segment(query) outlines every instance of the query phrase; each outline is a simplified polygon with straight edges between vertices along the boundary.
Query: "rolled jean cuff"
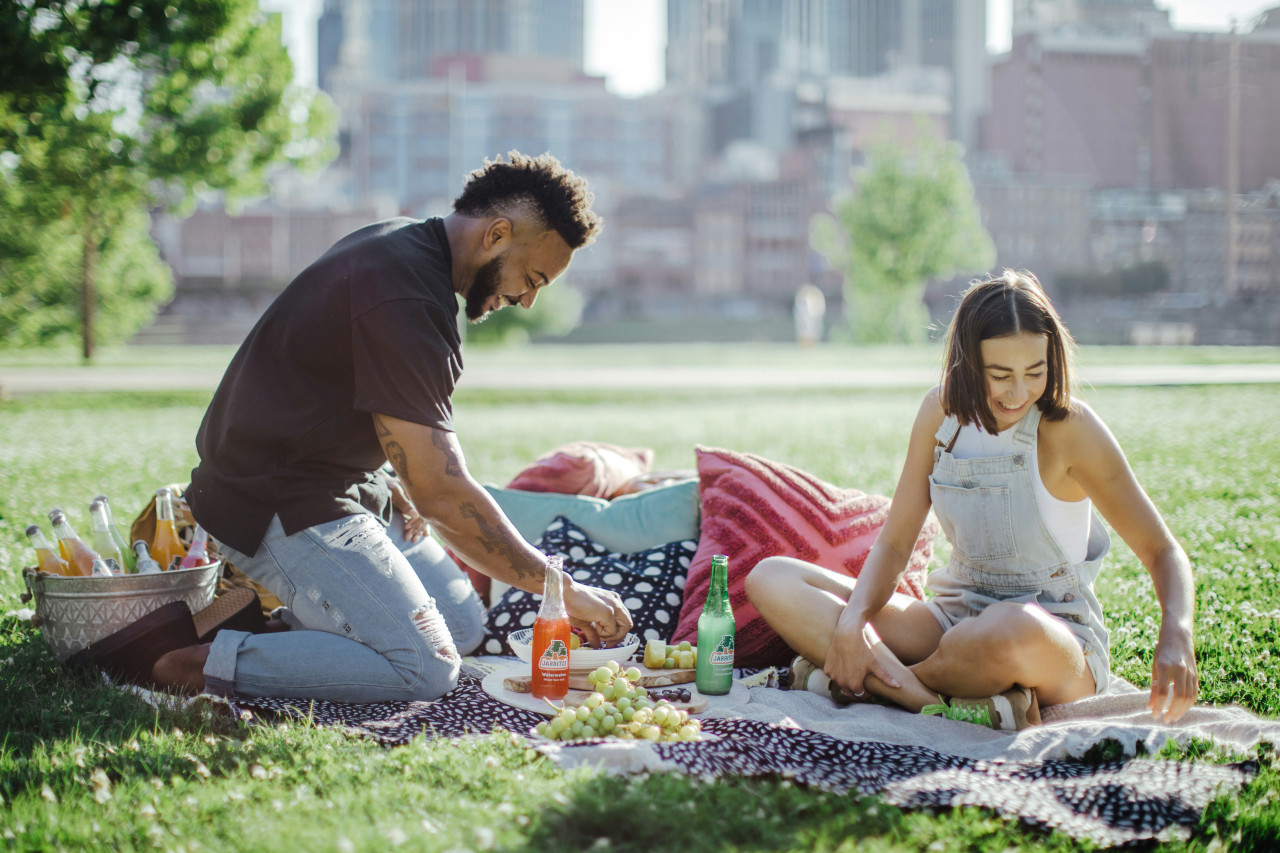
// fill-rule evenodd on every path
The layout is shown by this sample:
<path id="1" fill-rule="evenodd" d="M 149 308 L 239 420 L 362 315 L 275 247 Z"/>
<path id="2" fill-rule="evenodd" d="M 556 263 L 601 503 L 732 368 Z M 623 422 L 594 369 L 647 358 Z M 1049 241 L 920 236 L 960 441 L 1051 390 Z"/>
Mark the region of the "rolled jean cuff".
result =
<path id="1" fill-rule="evenodd" d="M 235 686 L 236 663 L 241 645 L 253 634 L 232 630 L 222 630 L 214 639 L 204 667 L 205 692 L 214 695 L 228 697 L 236 695 Z"/>

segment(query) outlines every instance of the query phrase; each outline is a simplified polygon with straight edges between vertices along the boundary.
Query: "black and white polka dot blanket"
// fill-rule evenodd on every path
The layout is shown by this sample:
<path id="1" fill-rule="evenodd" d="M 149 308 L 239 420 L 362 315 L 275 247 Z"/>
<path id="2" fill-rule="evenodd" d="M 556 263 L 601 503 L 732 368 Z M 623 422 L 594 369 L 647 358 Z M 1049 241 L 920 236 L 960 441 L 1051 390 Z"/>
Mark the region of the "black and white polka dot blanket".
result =
<path id="1" fill-rule="evenodd" d="M 706 719 L 703 730 L 716 738 L 696 743 L 625 743 L 616 747 L 647 751 L 642 769 L 662 769 L 706 776 L 776 776 L 830 790 L 879 795 L 889 803 L 906 808 L 980 806 L 1029 825 L 1108 845 L 1187 834 L 1216 794 L 1245 783 L 1257 769 L 1252 761 L 1229 765 L 1134 759 L 1097 764 L 1062 760 L 1000 761 L 965 758 L 920 747 L 840 739 L 819 732 L 745 719 Z M 544 717 L 497 701 L 482 690 L 480 677 L 464 673 L 455 689 L 435 702 L 392 702 L 360 705 L 318 701 L 238 698 L 231 703 L 236 713 L 304 717 L 321 726 L 336 726 L 389 746 L 407 743 L 415 737 L 459 737 L 490 734 L 496 727 L 524 736 Z M 560 745 L 531 738 L 530 744 L 557 760 L 594 745 Z"/>

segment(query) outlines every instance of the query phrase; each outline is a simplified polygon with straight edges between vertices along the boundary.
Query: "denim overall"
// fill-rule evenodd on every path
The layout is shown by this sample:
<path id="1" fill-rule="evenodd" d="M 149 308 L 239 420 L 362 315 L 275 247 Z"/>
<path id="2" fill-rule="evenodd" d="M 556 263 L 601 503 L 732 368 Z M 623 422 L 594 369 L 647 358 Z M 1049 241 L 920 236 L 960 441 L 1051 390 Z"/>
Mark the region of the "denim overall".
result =
<path id="1" fill-rule="evenodd" d="M 954 416 L 947 416 L 937 433 L 930 487 L 931 503 L 952 548 L 949 564 L 929 576 L 928 585 L 934 596 L 927 603 L 945 631 L 964 618 L 975 616 L 995 601 L 1036 603 L 1064 622 L 1079 641 L 1099 694 L 1106 691 L 1109 679 L 1109 637 L 1093 586 L 1110 546 L 1110 536 L 1094 511 L 1084 562 L 1070 563 L 1042 520 L 1031 466 L 1038 465 L 1037 438 L 1041 412 L 1035 405 L 1014 428 L 1013 451 L 1003 456 L 956 459 L 950 453 L 961 425 Z"/>

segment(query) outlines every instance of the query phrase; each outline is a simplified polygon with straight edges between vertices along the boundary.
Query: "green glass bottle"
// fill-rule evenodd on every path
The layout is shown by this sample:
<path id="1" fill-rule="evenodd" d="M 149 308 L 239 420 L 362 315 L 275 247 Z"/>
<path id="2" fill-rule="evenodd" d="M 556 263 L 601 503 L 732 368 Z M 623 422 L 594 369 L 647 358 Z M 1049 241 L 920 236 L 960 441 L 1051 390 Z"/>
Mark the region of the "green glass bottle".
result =
<path id="1" fill-rule="evenodd" d="M 705 604 L 698 621 L 696 674 L 695 681 L 698 691 L 707 695 L 723 695 L 729 693 L 733 682 L 735 623 L 728 592 L 728 559 L 726 555 L 719 554 L 712 557 L 710 584 Z"/>
<path id="2" fill-rule="evenodd" d="M 136 573 L 136 556 L 128 542 L 122 535 L 114 518 L 111 506 L 105 494 L 100 494 L 93 500 L 101 502 L 105 509 L 108 531 L 112 539 L 121 552 L 124 562 L 125 573 Z"/>

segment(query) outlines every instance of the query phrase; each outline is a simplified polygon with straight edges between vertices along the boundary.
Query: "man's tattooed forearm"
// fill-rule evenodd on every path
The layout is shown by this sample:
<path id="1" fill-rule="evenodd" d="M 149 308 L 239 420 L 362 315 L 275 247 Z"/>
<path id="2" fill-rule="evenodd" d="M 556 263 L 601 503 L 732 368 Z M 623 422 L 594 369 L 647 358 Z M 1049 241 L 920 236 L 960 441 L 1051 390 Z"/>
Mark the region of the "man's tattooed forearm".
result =
<path id="1" fill-rule="evenodd" d="M 448 438 L 448 433 L 442 430 L 431 429 L 432 444 L 447 458 L 444 473 L 448 477 L 463 477 L 463 468 L 453 447 Z"/>
<path id="2" fill-rule="evenodd" d="M 402 482 L 407 485 L 412 485 L 412 481 L 409 475 L 407 456 L 403 447 L 396 441 L 387 441 L 384 446 L 388 459 Z"/>
<path id="3" fill-rule="evenodd" d="M 489 553 L 500 559 L 505 559 L 507 563 L 520 579 L 538 575 L 519 563 L 517 548 L 509 537 L 503 535 L 503 531 L 487 521 L 473 502 L 465 502 L 459 508 L 464 516 L 475 520 L 479 531 L 476 541 Z"/>

